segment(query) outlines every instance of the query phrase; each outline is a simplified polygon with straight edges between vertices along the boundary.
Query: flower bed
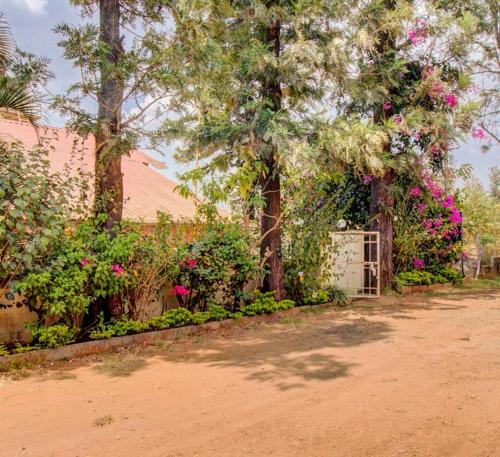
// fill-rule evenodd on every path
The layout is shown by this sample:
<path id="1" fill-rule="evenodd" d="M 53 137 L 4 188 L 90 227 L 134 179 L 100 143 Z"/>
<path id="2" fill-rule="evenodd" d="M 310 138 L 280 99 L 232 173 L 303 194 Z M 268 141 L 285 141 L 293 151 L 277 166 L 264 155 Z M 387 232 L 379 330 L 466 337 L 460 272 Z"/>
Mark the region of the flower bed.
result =
<path id="1" fill-rule="evenodd" d="M 279 310 L 275 312 L 250 315 L 240 317 L 208 322 L 197 325 L 190 325 L 117 337 L 106 339 L 73 344 L 51 349 L 44 349 L 23 353 L 7 355 L 0 357 L 0 371 L 6 371 L 12 368 L 38 365 L 43 363 L 63 360 L 115 351 L 119 348 L 137 345 L 145 345 L 158 340 L 169 341 L 187 337 L 209 333 L 257 322 L 266 322 L 278 320 L 282 317 L 297 314 L 311 306 L 303 306 Z"/>

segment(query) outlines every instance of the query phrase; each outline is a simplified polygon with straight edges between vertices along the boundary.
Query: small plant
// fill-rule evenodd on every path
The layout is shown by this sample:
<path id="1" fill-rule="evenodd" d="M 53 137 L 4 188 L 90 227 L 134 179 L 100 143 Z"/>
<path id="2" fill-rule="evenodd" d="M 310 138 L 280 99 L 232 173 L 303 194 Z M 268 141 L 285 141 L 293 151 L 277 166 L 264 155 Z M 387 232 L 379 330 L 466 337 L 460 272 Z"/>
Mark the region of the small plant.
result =
<path id="1" fill-rule="evenodd" d="M 188 310 L 182 307 L 178 307 L 170 310 L 162 314 L 161 316 L 154 318 L 149 321 L 149 325 L 153 328 L 159 330 L 175 327 L 181 327 L 179 326 L 189 325 L 192 321 L 192 313 Z"/>
<path id="2" fill-rule="evenodd" d="M 303 303 L 306 305 L 320 304 L 327 303 L 330 299 L 328 291 L 324 290 L 318 290 L 309 295 L 304 298 Z"/>
<path id="3" fill-rule="evenodd" d="M 19 343 L 16 343 L 14 348 L 12 352 L 15 354 L 20 354 L 30 352 L 34 350 L 39 349 L 35 346 L 28 345 L 24 346 Z"/>
<path id="4" fill-rule="evenodd" d="M 333 288 L 328 289 L 329 300 L 337 306 L 342 307 L 346 307 L 349 305 L 350 301 L 348 295 L 341 289 L 335 287 L 331 287 Z"/>
<path id="5" fill-rule="evenodd" d="M 31 325 L 28 327 L 32 330 L 33 343 L 40 348 L 57 348 L 71 343 L 74 341 L 76 334 L 75 330 L 72 329 L 66 325 L 62 324 L 56 324 L 48 327 L 40 326 L 36 322 L 36 325 Z"/>
<path id="6" fill-rule="evenodd" d="M 241 314 L 248 316 L 254 316 L 260 314 L 271 313 L 275 312 L 279 310 L 284 310 L 289 309 L 295 306 L 295 302 L 291 300 L 283 300 L 279 302 L 276 302 L 273 296 L 273 292 L 262 293 L 258 292 L 254 301 L 254 302 L 248 305 L 241 308 Z"/>
<path id="7" fill-rule="evenodd" d="M 5 356 L 9 355 L 9 351 L 7 349 L 4 344 L 0 344 L 0 356 Z"/>

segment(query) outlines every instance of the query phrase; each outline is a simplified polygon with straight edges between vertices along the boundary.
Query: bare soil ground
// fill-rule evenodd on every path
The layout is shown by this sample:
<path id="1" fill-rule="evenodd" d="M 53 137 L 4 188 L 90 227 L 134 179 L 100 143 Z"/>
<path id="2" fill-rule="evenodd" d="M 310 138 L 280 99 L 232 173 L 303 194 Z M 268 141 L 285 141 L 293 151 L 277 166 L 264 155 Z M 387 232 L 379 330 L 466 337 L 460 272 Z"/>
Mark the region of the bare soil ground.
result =
<path id="1" fill-rule="evenodd" d="M 0 380 L 0 456 L 123 457 L 204 457 L 273 456 L 277 457 L 398 456 L 500 456 L 500 291 L 488 293 L 393 298 L 357 304 L 346 310 L 326 309 L 285 318 L 281 322 L 234 329 L 231 334 L 210 336 L 126 351 L 100 358 L 75 361 L 29 372 L 26 378 L 5 377 Z"/>

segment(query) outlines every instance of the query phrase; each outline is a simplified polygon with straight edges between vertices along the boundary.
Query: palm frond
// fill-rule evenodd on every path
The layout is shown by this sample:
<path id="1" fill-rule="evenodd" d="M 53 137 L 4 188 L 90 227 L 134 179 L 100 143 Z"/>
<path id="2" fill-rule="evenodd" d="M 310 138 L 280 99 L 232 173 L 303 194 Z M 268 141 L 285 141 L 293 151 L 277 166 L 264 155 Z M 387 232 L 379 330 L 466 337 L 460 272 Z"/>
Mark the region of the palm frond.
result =
<path id="1" fill-rule="evenodd" d="M 24 87 L 4 87 L 0 87 L 0 109 L 14 110 L 17 111 L 31 122 L 35 123 L 38 117 L 38 109 L 33 97 Z"/>
<path id="2" fill-rule="evenodd" d="M 12 58 L 13 54 L 14 46 L 14 42 L 11 34 L 10 27 L 3 13 L 0 13 L 0 69 L 5 70 Z"/>

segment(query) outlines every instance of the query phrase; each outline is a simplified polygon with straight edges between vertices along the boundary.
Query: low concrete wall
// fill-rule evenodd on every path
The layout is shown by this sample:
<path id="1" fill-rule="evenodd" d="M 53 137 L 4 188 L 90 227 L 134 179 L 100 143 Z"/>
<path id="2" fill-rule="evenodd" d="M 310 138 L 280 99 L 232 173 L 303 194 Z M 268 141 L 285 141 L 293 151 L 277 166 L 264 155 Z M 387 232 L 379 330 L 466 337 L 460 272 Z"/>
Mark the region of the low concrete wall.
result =
<path id="1" fill-rule="evenodd" d="M 452 283 L 445 283 L 443 284 L 423 285 L 419 285 L 407 286 L 403 287 L 403 295 L 419 294 L 431 291 L 446 289 L 453 287 Z"/>
<path id="2" fill-rule="evenodd" d="M 309 307 L 287 309 L 270 315 L 264 315 L 211 322 L 195 326 L 188 326 L 119 337 L 115 337 L 107 340 L 99 340 L 69 345 L 54 349 L 46 349 L 0 357 L 0 370 L 7 370 L 12 367 L 30 365 L 53 361 L 66 360 L 101 353 L 112 352 L 119 348 L 137 345 L 144 345 L 157 340 L 168 341 L 186 337 L 211 333 L 234 327 L 247 325 L 256 322 L 268 322 L 278 320 L 282 317 L 300 313 L 302 308 L 311 308 Z"/>
<path id="3" fill-rule="evenodd" d="M 11 297 L 8 294 L 4 293 L 0 295 L 0 343 L 29 342 L 31 338 L 31 334 L 29 330 L 25 329 L 24 324 L 27 322 L 31 322 L 37 319 L 36 313 L 29 311 L 27 307 L 22 304 L 22 298 L 18 295 Z"/>

